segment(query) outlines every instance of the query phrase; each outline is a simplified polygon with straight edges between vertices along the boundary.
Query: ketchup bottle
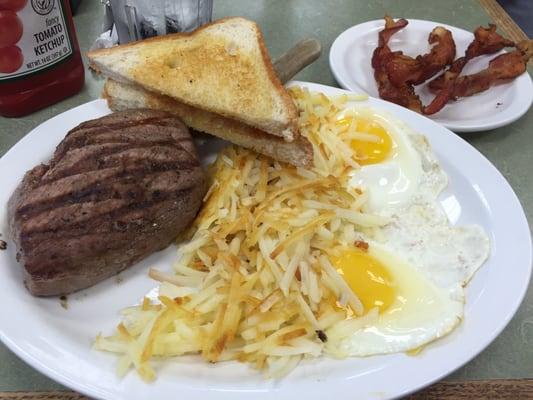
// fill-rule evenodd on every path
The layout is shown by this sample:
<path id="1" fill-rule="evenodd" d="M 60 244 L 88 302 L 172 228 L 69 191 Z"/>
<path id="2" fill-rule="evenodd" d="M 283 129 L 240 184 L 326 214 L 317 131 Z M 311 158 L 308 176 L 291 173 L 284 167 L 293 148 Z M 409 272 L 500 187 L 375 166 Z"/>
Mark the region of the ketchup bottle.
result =
<path id="1" fill-rule="evenodd" d="M 0 115 L 11 117 L 22 116 L 59 101 L 80 91 L 84 83 L 84 70 L 68 0 L 0 0 Z"/>

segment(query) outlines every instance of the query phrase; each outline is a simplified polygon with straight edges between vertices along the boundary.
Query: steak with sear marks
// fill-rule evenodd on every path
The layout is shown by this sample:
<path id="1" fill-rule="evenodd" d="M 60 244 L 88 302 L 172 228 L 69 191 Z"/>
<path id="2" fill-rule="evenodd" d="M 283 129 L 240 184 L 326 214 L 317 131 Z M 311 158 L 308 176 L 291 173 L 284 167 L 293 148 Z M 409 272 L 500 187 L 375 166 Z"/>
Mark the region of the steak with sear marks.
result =
<path id="1" fill-rule="evenodd" d="M 38 296 L 62 295 L 90 286 L 117 273 L 147 256 L 166 247 L 192 222 L 201 204 L 205 189 L 205 179 L 188 128 L 177 118 L 166 113 L 152 110 L 127 110 L 83 123 L 71 130 L 57 148 L 49 163 L 39 165 L 27 172 L 9 202 L 10 231 L 17 247 L 17 260 L 24 265 L 25 283 L 31 294 Z"/>

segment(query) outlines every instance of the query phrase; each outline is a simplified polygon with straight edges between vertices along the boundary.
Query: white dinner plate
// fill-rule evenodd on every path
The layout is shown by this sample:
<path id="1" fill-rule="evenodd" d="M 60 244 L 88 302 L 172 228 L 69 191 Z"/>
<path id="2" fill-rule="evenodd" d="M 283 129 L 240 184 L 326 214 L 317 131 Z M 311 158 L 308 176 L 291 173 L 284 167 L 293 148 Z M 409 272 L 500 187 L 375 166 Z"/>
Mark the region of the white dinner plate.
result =
<path id="1" fill-rule="evenodd" d="M 285 399 L 304 398 L 308 400 L 331 398 L 382 399 L 393 398 L 409 393 L 440 379 L 476 356 L 502 331 L 516 311 L 525 293 L 531 274 L 531 237 L 522 207 L 509 185 L 493 165 L 471 146 L 448 130 L 428 119 L 391 103 L 370 98 L 367 104 L 390 112 L 427 136 L 450 179 L 449 186 L 439 199 L 453 224 L 478 223 L 489 235 L 492 245 L 490 257 L 467 286 L 467 301 L 464 321 L 452 334 L 431 344 L 417 356 L 398 354 L 341 360 L 323 358 L 304 362 L 287 377 L 279 381 L 267 380 L 246 365 L 232 362 L 211 365 L 195 357 L 182 357 L 157 365 L 158 377 L 154 383 L 146 384 L 132 371 L 122 380 L 115 375 L 116 356 L 90 349 L 95 336 L 100 331 L 110 335 L 119 320 L 119 310 L 140 300 L 156 283 L 147 277 L 147 266 L 168 270 L 175 256 L 174 246 L 153 255 L 146 260 L 120 274 L 120 279 L 111 278 L 93 287 L 69 296 L 67 309 L 62 308 L 58 298 L 34 298 L 23 286 L 21 268 L 15 260 L 15 250 L 10 242 L 7 251 L 0 251 L 0 316 L 0 338 L 8 347 L 29 364 L 51 378 L 77 391 L 96 398 L 109 399 L 217 399 Z M 6 202 L 25 172 L 37 163 L 47 160 L 69 129 L 84 121 L 110 113 L 104 100 L 95 100 L 65 112 L 41 124 L 22 139 L 0 160 L 1 180 L 0 205 L 4 211 L 0 215 L 0 232 L 7 233 Z M 206 140 L 200 146 L 203 157 L 212 157 L 221 142 Z M 344 93 L 341 89 L 309 83 L 295 83 L 332 95 Z"/>
<path id="2" fill-rule="evenodd" d="M 513 81 L 495 86 L 484 92 L 448 103 L 441 111 L 429 117 L 438 123 L 456 132 L 483 131 L 503 126 L 515 121 L 527 112 L 533 102 L 533 86 L 529 73 L 526 72 Z M 342 87 L 355 92 L 363 92 L 373 97 L 379 98 L 378 91 L 371 62 L 372 54 L 378 43 L 378 32 L 384 28 L 384 19 L 367 22 L 351 27 L 339 35 L 331 46 L 329 57 L 330 67 L 337 81 Z M 413 19 L 409 19 L 409 24 L 403 29 L 392 36 L 389 45 L 394 52 L 399 50 L 412 57 L 428 52 L 430 48 L 427 39 L 432 29 L 439 25 L 450 30 L 456 43 L 457 57 L 463 56 L 467 46 L 474 38 L 473 33 L 441 23 Z M 486 68 L 490 60 L 496 56 L 494 54 L 475 58 L 470 61 L 463 70 L 463 74 L 471 74 Z M 424 104 L 428 104 L 435 96 L 430 93 L 425 83 L 414 88 Z"/>

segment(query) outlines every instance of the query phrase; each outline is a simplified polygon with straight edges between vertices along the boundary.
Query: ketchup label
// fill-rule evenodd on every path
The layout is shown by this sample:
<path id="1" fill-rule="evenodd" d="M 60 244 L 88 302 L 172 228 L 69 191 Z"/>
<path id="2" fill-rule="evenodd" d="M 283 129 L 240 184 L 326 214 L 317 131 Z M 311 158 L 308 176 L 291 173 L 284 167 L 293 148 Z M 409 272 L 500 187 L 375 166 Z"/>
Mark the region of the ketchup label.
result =
<path id="1" fill-rule="evenodd" d="M 14 79 L 43 70 L 68 58 L 73 52 L 73 48 L 67 27 L 64 8 L 61 0 L 2 0 L 0 6 L 0 82 Z"/>

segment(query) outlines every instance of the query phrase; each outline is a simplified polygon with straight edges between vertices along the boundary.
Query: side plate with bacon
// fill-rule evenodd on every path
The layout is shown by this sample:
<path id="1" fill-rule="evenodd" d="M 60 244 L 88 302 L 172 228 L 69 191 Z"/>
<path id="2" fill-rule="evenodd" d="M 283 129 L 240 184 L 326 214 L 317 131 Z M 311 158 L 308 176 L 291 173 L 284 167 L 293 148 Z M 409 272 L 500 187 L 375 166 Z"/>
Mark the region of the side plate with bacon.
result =
<path id="1" fill-rule="evenodd" d="M 355 26 L 342 33 L 334 42 L 330 51 L 330 66 L 335 77 L 341 86 L 354 91 L 363 91 L 371 96 L 384 98 L 426 115 L 445 126 L 457 132 L 488 130 L 508 124 L 518 119 L 530 108 L 533 98 L 533 85 L 525 67 L 532 52 L 531 42 L 514 43 L 497 32 L 493 26 L 471 27 L 476 34 L 444 24 L 430 21 L 393 19 L 387 21 L 389 29 L 385 29 L 386 19 L 372 21 Z M 439 77 L 447 70 L 445 77 Z"/>

